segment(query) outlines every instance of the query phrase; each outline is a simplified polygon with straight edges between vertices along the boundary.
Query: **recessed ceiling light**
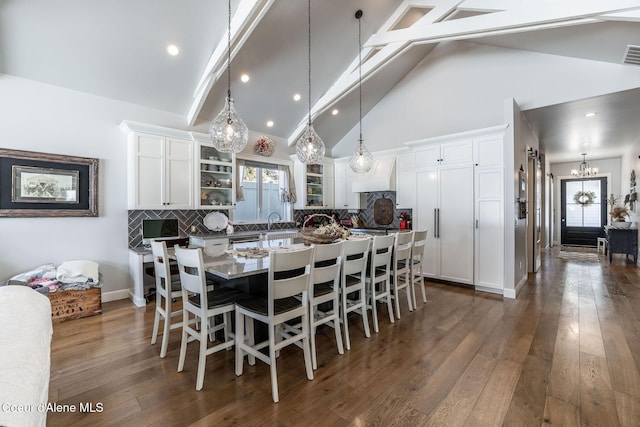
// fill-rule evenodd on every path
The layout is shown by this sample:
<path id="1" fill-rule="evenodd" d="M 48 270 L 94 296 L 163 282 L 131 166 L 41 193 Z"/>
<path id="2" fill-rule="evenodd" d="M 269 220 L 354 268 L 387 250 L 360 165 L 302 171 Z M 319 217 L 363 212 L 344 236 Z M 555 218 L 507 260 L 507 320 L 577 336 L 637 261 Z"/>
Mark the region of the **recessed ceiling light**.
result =
<path id="1" fill-rule="evenodd" d="M 179 48 L 174 44 L 169 44 L 166 49 L 168 54 L 172 56 L 177 56 L 179 53 Z"/>
<path id="2" fill-rule="evenodd" d="M 267 126 L 268 127 L 272 127 L 274 126 L 274 122 L 270 120 L 269 121 L 268 120 L 266 124 Z"/>
<path id="3" fill-rule="evenodd" d="M 245 83 L 249 81 L 250 79 L 249 75 L 247 74 L 242 74 L 240 80 L 241 78 L 241 81 Z"/>
<path id="4" fill-rule="evenodd" d="M 332 111 L 332 115 L 334 115 L 334 116 L 338 114 L 339 112 L 339 110 L 337 109 L 333 109 Z"/>
<path id="5" fill-rule="evenodd" d="M 299 101 L 301 99 L 301 95 L 298 93 L 297 93 L 293 95 L 293 100 L 295 101 Z"/>
<path id="6" fill-rule="evenodd" d="M 585 114 L 585 117 L 593 117 L 597 115 L 597 113 L 595 112 L 589 112 Z"/>

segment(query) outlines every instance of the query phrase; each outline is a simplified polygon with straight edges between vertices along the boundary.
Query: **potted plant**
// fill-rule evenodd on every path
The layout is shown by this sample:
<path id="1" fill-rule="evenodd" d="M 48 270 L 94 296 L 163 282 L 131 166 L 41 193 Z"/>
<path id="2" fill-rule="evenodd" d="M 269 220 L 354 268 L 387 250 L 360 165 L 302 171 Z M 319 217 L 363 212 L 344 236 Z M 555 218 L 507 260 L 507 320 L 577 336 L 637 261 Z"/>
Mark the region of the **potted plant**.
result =
<path id="1" fill-rule="evenodd" d="M 610 212 L 612 224 L 617 227 L 621 226 L 625 221 L 625 219 L 629 214 L 628 208 L 625 206 L 613 205 Z"/>

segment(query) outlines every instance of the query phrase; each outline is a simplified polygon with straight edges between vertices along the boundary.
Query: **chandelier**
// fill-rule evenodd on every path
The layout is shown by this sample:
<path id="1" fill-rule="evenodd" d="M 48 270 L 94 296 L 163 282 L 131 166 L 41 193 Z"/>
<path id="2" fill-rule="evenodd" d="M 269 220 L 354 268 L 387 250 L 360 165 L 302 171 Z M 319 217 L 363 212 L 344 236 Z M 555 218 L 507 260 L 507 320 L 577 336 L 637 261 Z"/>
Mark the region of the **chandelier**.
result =
<path id="1" fill-rule="evenodd" d="M 359 54 L 358 53 L 359 64 L 359 140 L 357 148 L 350 157 L 350 166 L 353 171 L 357 173 L 366 173 L 372 168 L 373 162 L 373 157 L 372 155 L 363 144 L 362 129 L 362 58 L 361 54 L 362 50 L 361 35 L 361 23 L 360 19 L 363 14 L 362 10 L 358 10 L 355 15 L 356 19 L 358 19 L 358 32 Z"/>
<path id="2" fill-rule="evenodd" d="M 594 176 L 598 174 L 598 168 L 591 168 L 586 160 L 587 153 L 582 153 L 583 159 L 579 166 L 579 169 L 573 169 L 571 172 L 571 176 L 579 178 L 584 178 Z"/>
<path id="3" fill-rule="evenodd" d="M 314 129 L 311 116 L 311 0 L 308 0 L 308 121 L 306 129 L 296 143 L 296 153 L 299 160 L 304 164 L 317 164 L 321 162 L 325 154 L 325 147 L 324 143 Z"/>
<path id="4" fill-rule="evenodd" d="M 228 153 L 237 153 L 242 151 L 246 146 L 248 139 L 248 129 L 246 125 L 236 113 L 231 95 L 231 71 L 230 67 L 231 61 L 231 1 L 229 0 L 228 5 L 228 25 L 227 40 L 228 44 L 227 57 L 227 96 L 225 100 L 225 105 L 210 125 L 210 137 L 214 146 L 218 151 Z"/>

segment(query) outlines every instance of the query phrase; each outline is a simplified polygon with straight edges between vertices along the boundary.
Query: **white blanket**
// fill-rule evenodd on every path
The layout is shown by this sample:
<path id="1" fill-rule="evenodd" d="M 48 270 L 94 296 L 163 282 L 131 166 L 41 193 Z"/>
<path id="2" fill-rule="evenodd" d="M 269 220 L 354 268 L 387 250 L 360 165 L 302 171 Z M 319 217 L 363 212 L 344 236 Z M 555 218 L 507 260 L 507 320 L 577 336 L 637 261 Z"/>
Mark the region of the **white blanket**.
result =
<path id="1" fill-rule="evenodd" d="M 0 292 L 0 426 L 45 426 L 50 374 L 50 347 L 52 334 L 51 306 L 48 298 L 26 286 L 2 286 Z"/>
<path id="2" fill-rule="evenodd" d="M 71 261 L 63 262 L 57 269 L 57 280 L 64 283 L 83 282 L 89 280 L 96 282 L 99 280 L 99 271 L 98 273 L 99 264 L 93 261 L 81 260 L 77 260 L 75 261 Z"/>

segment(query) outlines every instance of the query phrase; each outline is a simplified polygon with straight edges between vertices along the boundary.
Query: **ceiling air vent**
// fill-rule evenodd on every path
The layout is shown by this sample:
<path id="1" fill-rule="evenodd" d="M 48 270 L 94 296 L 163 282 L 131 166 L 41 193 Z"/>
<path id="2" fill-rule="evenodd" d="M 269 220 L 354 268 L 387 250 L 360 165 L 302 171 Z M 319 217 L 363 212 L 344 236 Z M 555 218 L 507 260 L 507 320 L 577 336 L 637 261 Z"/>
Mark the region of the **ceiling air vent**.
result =
<path id="1" fill-rule="evenodd" d="M 624 58 L 623 63 L 627 64 L 636 65 L 640 65 L 640 46 L 628 45 L 626 51 Z"/>

